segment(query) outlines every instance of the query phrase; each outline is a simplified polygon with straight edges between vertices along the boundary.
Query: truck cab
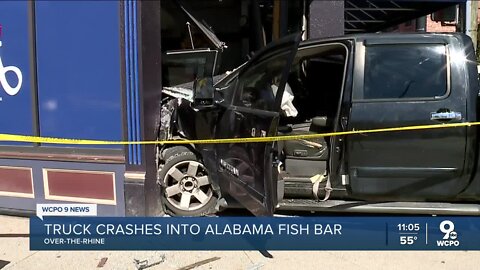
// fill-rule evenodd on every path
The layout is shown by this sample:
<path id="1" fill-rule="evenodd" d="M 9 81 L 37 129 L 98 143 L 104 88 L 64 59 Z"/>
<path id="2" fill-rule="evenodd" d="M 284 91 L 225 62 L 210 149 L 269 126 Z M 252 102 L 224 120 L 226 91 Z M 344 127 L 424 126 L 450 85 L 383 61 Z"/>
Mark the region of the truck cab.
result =
<path id="1" fill-rule="evenodd" d="M 479 214 L 480 180 L 476 173 L 478 162 L 477 128 L 473 126 L 442 128 L 444 124 L 476 122 L 479 87 L 475 52 L 470 39 L 462 34 L 366 34 L 300 42 L 300 35 L 292 35 L 270 45 L 260 51 L 248 62 L 213 85 L 211 80 L 198 80 L 193 90 L 193 98 L 167 98 L 162 111 L 162 125 L 159 129 L 159 140 L 189 140 L 183 145 L 158 145 L 159 184 L 164 186 L 165 209 L 176 215 L 202 215 L 214 212 L 232 198 L 256 215 L 272 215 L 279 206 L 292 210 L 339 211 L 362 212 Z M 191 140 L 218 139 L 239 138 L 234 142 L 198 144 Z M 396 131 L 348 134 L 343 132 L 380 129 L 402 127 Z M 271 137 L 246 143 L 240 139 Z M 434 124 L 435 128 L 410 128 Z"/>

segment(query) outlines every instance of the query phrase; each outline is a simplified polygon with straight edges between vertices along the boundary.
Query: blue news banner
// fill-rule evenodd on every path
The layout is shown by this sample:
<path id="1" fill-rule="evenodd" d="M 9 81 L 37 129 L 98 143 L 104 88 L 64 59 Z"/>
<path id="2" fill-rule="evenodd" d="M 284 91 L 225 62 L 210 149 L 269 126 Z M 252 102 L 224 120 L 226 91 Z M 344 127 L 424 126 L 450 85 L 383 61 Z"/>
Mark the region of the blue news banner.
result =
<path id="1" fill-rule="evenodd" d="M 164 217 L 128 218 L 108 217 L 46 217 L 42 219 L 35 217 L 30 218 L 30 249 L 35 250 L 480 250 L 480 217 L 325 217 L 284 217 L 280 218 L 234 217 L 174 218 Z"/>

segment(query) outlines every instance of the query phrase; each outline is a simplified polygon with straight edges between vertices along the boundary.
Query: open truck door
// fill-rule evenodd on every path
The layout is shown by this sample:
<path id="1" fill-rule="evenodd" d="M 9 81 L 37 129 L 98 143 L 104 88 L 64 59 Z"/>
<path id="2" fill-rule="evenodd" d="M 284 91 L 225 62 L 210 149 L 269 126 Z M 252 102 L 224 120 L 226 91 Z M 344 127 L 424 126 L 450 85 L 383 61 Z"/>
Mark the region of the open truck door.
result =
<path id="1" fill-rule="evenodd" d="M 235 81 L 232 98 L 221 103 L 222 107 L 215 133 L 217 139 L 276 136 L 279 118 L 280 104 L 290 69 L 300 41 L 301 34 L 289 36 L 271 44 L 256 54 L 244 67 Z M 264 142 L 260 143 L 244 143 L 220 144 L 214 145 L 217 159 L 219 183 L 222 191 L 229 194 L 255 215 L 272 215 L 278 200 L 277 195 L 277 169 L 274 163 L 274 142 Z"/>

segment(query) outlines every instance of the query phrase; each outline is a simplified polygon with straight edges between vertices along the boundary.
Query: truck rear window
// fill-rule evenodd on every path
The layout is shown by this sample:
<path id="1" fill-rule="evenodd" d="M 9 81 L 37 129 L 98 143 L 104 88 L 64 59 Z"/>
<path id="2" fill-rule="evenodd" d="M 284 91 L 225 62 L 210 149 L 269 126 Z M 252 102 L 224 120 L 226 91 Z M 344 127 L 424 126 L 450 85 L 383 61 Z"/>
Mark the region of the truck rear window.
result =
<path id="1" fill-rule="evenodd" d="M 364 99 L 391 99 L 414 98 L 427 98 L 440 97 L 445 95 L 447 91 L 447 70 L 446 49 L 444 45 L 438 44 L 396 44 L 394 45 L 375 45 L 366 47 L 364 91 Z"/>

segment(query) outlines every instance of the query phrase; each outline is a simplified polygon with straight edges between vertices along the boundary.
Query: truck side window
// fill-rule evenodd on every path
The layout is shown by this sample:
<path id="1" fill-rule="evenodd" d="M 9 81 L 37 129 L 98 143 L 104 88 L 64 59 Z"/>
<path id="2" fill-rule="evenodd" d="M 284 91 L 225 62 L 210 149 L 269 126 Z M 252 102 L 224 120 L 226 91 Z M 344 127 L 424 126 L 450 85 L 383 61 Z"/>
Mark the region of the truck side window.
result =
<path id="1" fill-rule="evenodd" d="M 393 45 L 372 45 L 366 47 L 365 71 L 364 84 L 364 99 L 391 99 L 414 98 L 431 98 L 444 96 L 447 92 L 447 71 L 446 48 L 443 44 L 397 44 Z"/>
<path id="2" fill-rule="evenodd" d="M 275 110 L 276 86 L 278 86 L 283 70 L 287 62 L 288 53 L 267 59 L 249 68 L 245 73 L 240 75 L 235 99 L 234 100 L 234 105 L 255 109 L 272 111 Z"/>

